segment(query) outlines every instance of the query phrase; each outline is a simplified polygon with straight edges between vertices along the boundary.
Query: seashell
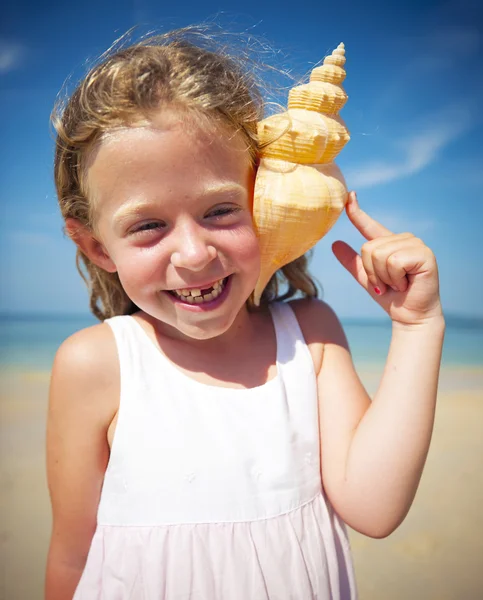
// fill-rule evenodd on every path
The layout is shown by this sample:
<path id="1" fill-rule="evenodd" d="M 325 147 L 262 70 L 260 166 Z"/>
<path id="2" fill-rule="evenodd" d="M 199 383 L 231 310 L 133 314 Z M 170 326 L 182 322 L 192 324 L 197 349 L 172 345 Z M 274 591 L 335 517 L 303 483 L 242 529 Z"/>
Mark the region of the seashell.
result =
<path id="1" fill-rule="evenodd" d="M 344 209 L 348 195 L 344 177 L 333 161 L 350 138 L 346 125 L 338 113 L 347 100 L 347 95 L 341 85 L 345 77 L 345 44 L 341 44 L 324 60 L 324 64 L 312 70 L 309 83 L 294 87 L 289 93 L 287 112 L 269 117 L 258 124 L 258 133 L 261 152 L 255 184 L 253 208 L 253 220 L 259 241 L 261 256 L 261 271 L 254 293 L 254 303 L 258 306 L 264 289 L 274 273 L 309 250 L 328 232 Z"/>

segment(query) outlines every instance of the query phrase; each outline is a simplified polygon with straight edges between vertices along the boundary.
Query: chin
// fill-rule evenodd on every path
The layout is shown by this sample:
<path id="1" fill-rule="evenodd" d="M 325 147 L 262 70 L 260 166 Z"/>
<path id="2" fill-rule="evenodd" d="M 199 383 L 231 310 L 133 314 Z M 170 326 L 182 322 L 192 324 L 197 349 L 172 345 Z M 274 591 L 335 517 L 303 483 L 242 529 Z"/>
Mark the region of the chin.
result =
<path id="1" fill-rule="evenodd" d="M 207 319 L 198 323 L 191 324 L 184 322 L 182 323 L 178 322 L 171 325 L 174 328 L 182 335 L 190 338 L 191 339 L 200 341 L 213 339 L 223 335 L 232 327 L 242 307 L 234 314 L 230 315 L 225 315 L 223 318 Z"/>
<path id="2" fill-rule="evenodd" d="M 224 334 L 229 328 L 219 330 L 215 330 L 212 328 L 207 329 L 209 330 L 204 330 L 200 328 L 194 328 L 196 329 L 184 331 L 178 328 L 179 333 L 193 340 L 200 341 L 210 340 L 218 337 Z"/>

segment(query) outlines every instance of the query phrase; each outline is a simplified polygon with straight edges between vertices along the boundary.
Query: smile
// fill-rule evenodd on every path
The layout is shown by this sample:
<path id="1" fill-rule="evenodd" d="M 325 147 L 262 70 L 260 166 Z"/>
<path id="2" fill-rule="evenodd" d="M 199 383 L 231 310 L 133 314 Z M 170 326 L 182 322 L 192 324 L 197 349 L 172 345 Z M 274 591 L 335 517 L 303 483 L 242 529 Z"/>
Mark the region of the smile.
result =
<path id="1" fill-rule="evenodd" d="M 182 303 L 189 304 L 196 304 L 198 305 L 212 302 L 220 296 L 224 291 L 229 278 L 229 275 L 228 277 L 215 281 L 213 284 L 205 288 L 191 288 L 171 290 L 168 292 Z"/>

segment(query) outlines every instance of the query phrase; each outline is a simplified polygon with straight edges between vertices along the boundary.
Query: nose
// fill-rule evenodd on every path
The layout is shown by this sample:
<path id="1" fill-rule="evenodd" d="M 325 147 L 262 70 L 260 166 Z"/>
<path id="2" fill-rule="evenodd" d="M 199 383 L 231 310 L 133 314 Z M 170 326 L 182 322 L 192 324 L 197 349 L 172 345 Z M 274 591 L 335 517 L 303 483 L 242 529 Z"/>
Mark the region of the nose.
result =
<path id="1" fill-rule="evenodd" d="M 171 263 L 177 268 L 183 268 L 195 271 L 202 271 L 210 262 L 216 258 L 217 254 L 216 248 L 211 244 L 205 229 L 194 222 L 186 223 L 179 227 L 176 238 L 176 248 L 171 257 Z"/>

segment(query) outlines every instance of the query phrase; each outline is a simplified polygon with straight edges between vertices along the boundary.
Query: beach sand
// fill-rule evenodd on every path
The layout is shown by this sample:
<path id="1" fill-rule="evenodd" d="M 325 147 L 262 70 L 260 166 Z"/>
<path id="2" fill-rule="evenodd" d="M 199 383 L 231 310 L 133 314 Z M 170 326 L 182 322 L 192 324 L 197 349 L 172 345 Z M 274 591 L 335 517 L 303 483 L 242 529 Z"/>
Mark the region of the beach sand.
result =
<path id="1" fill-rule="evenodd" d="M 483 598 L 483 369 L 472 369 L 444 367 L 442 371 L 435 428 L 431 448 L 419 490 L 409 515 L 397 531 L 384 540 L 374 540 L 350 531 L 360 600 L 477 600 Z M 2 371 L 0 375 L 0 503 L 2 519 L 0 538 L 0 600 L 39 600 L 43 598 L 43 581 L 51 518 L 45 474 L 44 453 L 48 372 Z M 381 372 L 381 367 L 364 367 L 360 374 L 369 391 L 375 391 Z"/>

